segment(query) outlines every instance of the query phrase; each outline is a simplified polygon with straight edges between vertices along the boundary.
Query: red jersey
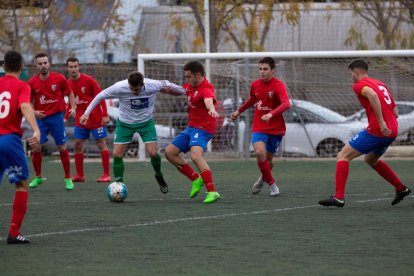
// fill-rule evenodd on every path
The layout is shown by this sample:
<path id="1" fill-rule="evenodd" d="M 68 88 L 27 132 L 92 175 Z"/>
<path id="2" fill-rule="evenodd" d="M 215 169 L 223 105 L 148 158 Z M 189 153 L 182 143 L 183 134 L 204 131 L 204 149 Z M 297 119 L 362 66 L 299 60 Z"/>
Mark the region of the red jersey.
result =
<path id="1" fill-rule="evenodd" d="M 22 135 L 22 131 L 20 127 L 23 115 L 20 109 L 22 103 L 30 103 L 30 88 L 28 84 L 20 80 L 13 76 L 7 75 L 0 78 L 0 135 L 10 134 L 15 133 Z"/>
<path id="2" fill-rule="evenodd" d="M 283 111 L 287 110 L 290 105 L 288 96 L 285 85 L 282 81 L 272 77 L 268 82 L 260 79 L 252 82 L 250 93 L 250 98 L 239 109 L 240 113 L 256 103 L 252 128 L 252 132 L 257 132 L 276 135 L 284 135 L 286 131 L 286 127 L 283 115 Z M 263 122 L 260 117 L 270 112 L 274 115 L 272 116 L 268 122 Z M 286 105 L 286 108 L 283 108 L 282 112 L 274 112 L 282 103 Z"/>
<path id="3" fill-rule="evenodd" d="M 82 127 L 90 129 L 94 129 L 102 127 L 102 116 L 108 116 L 106 104 L 104 100 L 101 103 L 99 109 L 98 107 L 93 110 L 90 115 L 86 125 L 80 125 L 79 119 L 84 113 L 86 109 L 95 96 L 101 92 L 101 88 L 95 79 L 88 75 L 80 74 L 80 77 L 76 80 L 69 79 L 68 82 L 74 94 L 76 102 L 76 113 L 75 126 Z"/>
<path id="4" fill-rule="evenodd" d="M 397 119 L 394 112 L 394 108 L 396 105 L 388 88 L 385 84 L 378 80 L 369 77 L 365 77 L 356 82 L 353 86 L 353 90 L 357 95 L 358 99 L 363 107 L 365 108 L 368 120 L 367 132 L 375 136 L 380 137 L 397 137 L 398 131 L 398 124 Z M 383 118 L 387 126 L 392 132 L 389 136 L 384 136 L 381 132 L 379 124 L 376 117 L 373 109 L 368 99 L 362 95 L 362 91 L 364 87 L 368 87 L 372 89 L 378 96 L 379 101 L 380 101 Z"/>
<path id="5" fill-rule="evenodd" d="M 189 122 L 189 126 L 195 128 L 204 130 L 213 135 L 216 131 L 216 118 L 210 116 L 204 102 L 204 99 L 209 98 L 213 98 L 214 103 L 216 102 L 215 97 L 214 86 L 205 78 L 202 83 L 196 87 L 191 87 L 190 84 L 186 83 L 182 86 L 186 91 L 188 103 Z"/>
<path id="6" fill-rule="evenodd" d="M 31 88 L 31 99 L 34 105 L 34 109 L 37 111 L 42 111 L 47 116 L 53 115 L 53 114 L 64 111 L 66 108 L 66 104 L 64 98 L 64 96 L 69 94 L 71 91 L 67 81 L 63 75 L 54 72 L 50 72 L 49 77 L 45 80 L 41 80 L 39 74 L 31 78 L 28 82 Z"/>

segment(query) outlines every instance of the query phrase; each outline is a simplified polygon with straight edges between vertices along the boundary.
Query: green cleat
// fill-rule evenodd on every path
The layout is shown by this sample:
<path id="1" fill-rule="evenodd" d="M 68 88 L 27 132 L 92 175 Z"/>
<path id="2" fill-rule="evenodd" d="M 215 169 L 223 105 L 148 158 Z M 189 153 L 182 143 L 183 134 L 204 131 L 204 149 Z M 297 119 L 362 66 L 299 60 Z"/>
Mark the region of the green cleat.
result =
<path id="1" fill-rule="evenodd" d="M 207 192 L 206 198 L 204 199 L 203 203 L 211 203 L 216 202 L 219 198 L 220 200 L 220 194 L 217 192 Z"/>
<path id="2" fill-rule="evenodd" d="M 74 186 L 71 178 L 66 178 L 65 180 L 66 190 L 73 190 L 73 188 Z"/>
<path id="3" fill-rule="evenodd" d="M 40 176 L 36 176 L 36 178 L 35 176 L 29 184 L 30 189 L 31 188 L 35 188 L 39 185 L 43 183 L 46 179 L 47 178 L 43 178 Z"/>
<path id="4" fill-rule="evenodd" d="M 201 177 L 198 177 L 197 179 L 192 182 L 192 188 L 189 197 L 191 198 L 195 198 L 193 197 L 197 196 L 200 191 L 201 187 L 204 185 Z"/>

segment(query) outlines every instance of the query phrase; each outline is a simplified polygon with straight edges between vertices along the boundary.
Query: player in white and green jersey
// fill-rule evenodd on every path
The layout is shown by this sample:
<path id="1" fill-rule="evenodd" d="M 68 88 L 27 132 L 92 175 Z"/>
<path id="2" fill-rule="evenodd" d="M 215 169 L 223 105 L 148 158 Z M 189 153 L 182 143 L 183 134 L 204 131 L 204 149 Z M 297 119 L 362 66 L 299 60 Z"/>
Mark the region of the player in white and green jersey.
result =
<path id="1" fill-rule="evenodd" d="M 168 193 L 168 186 L 163 177 L 161 170 L 161 158 L 158 152 L 156 131 L 153 118 L 154 108 L 157 92 L 173 95 L 185 95 L 185 91 L 182 87 L 165 80 L 161 81 L 146 78 L 139 72 L 130 72 L 127 79 L 116 83 L 98 94 L 89 105 L 85 112 L 80 118 L 80 123 L 85 124 L 88 119 L 91 112 L 104 99 L 108 99 L 119 98 L 119 117 L 117 122 L 114 140 L 113 160 L 113 168 L 115 181 L 123 182 L 124 167 L 123 158 L 124 153 L 128 146 L 132 141 L 133 136 L 137 131 L 145 144 L 146 152 L 150 156 L 156 179 L 162 193 Z"/>

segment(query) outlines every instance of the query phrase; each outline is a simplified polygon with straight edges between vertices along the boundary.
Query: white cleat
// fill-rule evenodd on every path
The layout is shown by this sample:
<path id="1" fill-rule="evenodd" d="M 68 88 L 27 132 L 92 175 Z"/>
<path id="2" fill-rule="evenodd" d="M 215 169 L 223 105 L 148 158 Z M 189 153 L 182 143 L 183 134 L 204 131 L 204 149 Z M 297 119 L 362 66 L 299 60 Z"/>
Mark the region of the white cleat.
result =
<path id="1" fill-rule="evenodd" d="M 258 194 L 261 190 L 263 187 L 265 183 L 263 179 L 262 180 L 262 176 L 261 174 L 257 181 L 253 184 L 252 191 L 253 194 Z"/>
<path id="2" fill-rule="evenodd" d="M 271 185 L 270 188 L 270 196 L 278 196 L 280 193 L 279 189 L 275 183 Z"/>

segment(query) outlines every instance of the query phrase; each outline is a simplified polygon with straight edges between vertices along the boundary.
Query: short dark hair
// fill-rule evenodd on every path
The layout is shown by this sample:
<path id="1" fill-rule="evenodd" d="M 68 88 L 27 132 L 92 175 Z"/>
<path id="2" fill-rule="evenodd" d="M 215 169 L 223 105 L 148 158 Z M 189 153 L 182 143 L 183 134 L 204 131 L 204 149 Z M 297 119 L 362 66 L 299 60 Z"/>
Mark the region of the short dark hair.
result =
<path id="1" fill-rule="evenodd" d="M 66 61 L 66 66 L 68 66 L 68 63 L 71 62 L 77 62 L 79 65 L 79 60 L 75 57 L 69 57 Z"/>
<path id="2" fill-rule="evenodd" d="M 20 72 L 23 62 L 23 58 L 21 54 L 17 51 L 13 50 L 9 50 L 4 56 L 4 67 L 6 72 L 11 72 L 15 73 Z"/>
<path id="3" fill-rule="evenodd" d="M 144 78 L 143 74 L 137 71 L 132 71 L 134 72 L 129 73 L 128 78 L 128 82 L 131 86 L 135 87 L 139 85 L 139 86 L 143 86 L 144 84 Z"/>
<path id="4" fill-rule="evenodd" d="M 349 64 L 348 68 L 351 70 L 358 69 L 362 69 L 366 71 L 368 71 L 368 67 L 369 67 L 367 62 L 363 61 L 365 60 L 357 59 L 359 60 L 355 60 Z"/>
<path id="5" fill-rule="evenodd" d="M 48 55 L 47 54 L 43 52 L 39 52 L 37 55 L 36 53 L 35 60 L 38 58 L 43 57 L 48 57 Z"/>
<path id="6" fill-rule="evenodd" d="M 202 63 L 198 61 L 190 61 L 185 64 L 183 68 L 184 71 L 189 71 L 194 74 L 196 73 L 200 73 L 203 76 L 205 76 L 205 72 L 204 67 Z"/>
<path id="7" fill-rule="evenodd" d="M 275 60 L 271 57 L 262 57 L 264 58 L 260 59 L 259 64 L 264 63 L 268 64 L 269 65 L 271 69 L 275 68 Z"/>

